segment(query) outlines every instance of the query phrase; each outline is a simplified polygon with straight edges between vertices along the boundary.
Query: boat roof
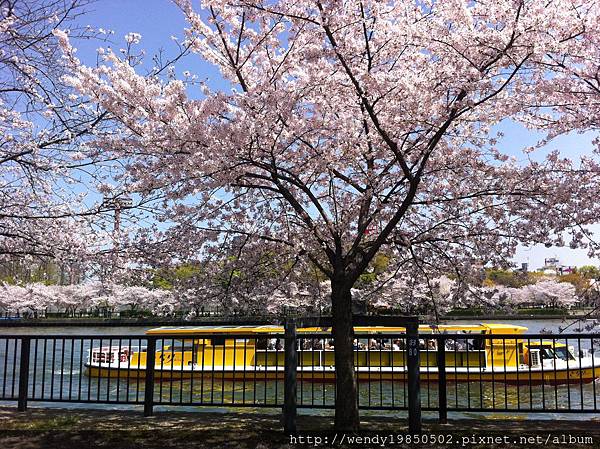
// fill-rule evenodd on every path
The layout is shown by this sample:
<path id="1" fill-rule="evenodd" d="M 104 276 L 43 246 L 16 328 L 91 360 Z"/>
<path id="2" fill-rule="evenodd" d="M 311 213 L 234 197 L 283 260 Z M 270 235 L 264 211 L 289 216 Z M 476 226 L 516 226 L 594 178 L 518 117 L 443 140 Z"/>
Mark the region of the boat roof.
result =
<path id="1" fill-rule="evenodd" d="M 527 341 L 527 346 L 530 347 L 534 348 L 542 346 L 545 347 L 564 347 L 568 346 L 564 343 L 552 340 L 544 340 L 540 342 L 540 341 L 533 340 L 528 342 Z"/>
<path id="2" fill-rule="evenodd" d="M 210 326 L 165 326 L 147 330 L 146 335 L 181 335 L 204 334 L 217 334 L 230 335 L 240 334 L 244 335 L 253 334 L 276 334 L 284 332 L 284 327 L 275 325 L 214 325 Z M 526 332 L 528 328 L 522 326 L 506 324 L 481 323 L 477 325 L 419 325 L 419 333 L 461 333 L 512 334 L 521 334 Z M 354 334 L 369 333 L 402 333 L 406 331 L 405 327 L 373 326 L 354 326 Z M 330 334 L 331 328 L 325 327 L 307 327 L 297 329 L 297 333 L 319 333 Z"/>

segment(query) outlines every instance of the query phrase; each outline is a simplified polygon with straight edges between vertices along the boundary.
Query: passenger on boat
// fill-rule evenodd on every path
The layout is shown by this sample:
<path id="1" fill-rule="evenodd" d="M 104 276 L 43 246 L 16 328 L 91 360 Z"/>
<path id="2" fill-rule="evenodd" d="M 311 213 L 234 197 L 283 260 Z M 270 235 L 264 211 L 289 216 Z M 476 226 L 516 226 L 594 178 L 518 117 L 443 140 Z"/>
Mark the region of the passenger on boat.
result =
<path id="1" fill-rule="evenodd" d="M 404 339 L 398 339 L 397 338 L 396 343 L 401 351 L 403 349 L 405 348 L 405 343 Z"/>
<path id="2" fill-rule="evenodd" d="M 377 341 L 374 339 L 370 339 L 369 342 L 369 349 L 371 350 L 375 350 L 379 349 Z"/>
<path id="3" fill-rule="evenodd" d="M 463 351 L 467 349 L 467 344 L 465 339 L 457 339 L 455 342 L 455 349 L 459 351 Z"/>
<path id="4" fill-rule="evenodd" d="M 484 339 L 481 337 L 477 336 L 471 340 L 472 342 L 472 349 L 476 350 L 480 350 L 484 349 L 485 345 L 484 344 Z"/>
<path id="5" fill-rule="evenodd" d="M 268 347 L 268 339 L 264 338 L 257 338 L 256 341 L 256 349 L 261 349 L 261 350 L 269 348 Z"/>

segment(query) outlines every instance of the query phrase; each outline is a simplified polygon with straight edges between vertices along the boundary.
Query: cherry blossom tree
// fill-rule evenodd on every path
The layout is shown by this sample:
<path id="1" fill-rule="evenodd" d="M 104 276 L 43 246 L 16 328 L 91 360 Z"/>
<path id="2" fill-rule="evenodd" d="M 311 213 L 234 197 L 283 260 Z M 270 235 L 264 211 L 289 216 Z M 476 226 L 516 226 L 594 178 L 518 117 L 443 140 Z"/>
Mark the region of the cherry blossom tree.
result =
<path id="1" fill-rule="evenodd" d="M 62 53 L 52 30 L 68 27 L 72 40 L 93 39 L 101 42 L 111 36 L 105 31 L 78 26 L 78 20 L 86 11 L 91 0 L 2 0 L 0 4 L 0 263 L 28 262 L 34 259 L 52 260 L 61 266 L 75 265 L 82 267 L 85 262 L 104 262 L 104 266 L 117 265 L 113 255 L 122 249 L 117 241 L 123 234 L 110 229 L 122 210 L 122 192 L 111 168 L 111 161 L 100 152 L 86 151 L 88 137 L 112 124 L 109 114 L 81 97 L 64 79 L 68 67 L 60 63 Z M 144 203 L 139 197 L 134 205 Z"/>
<path id="2" fill-rule="evenodd" d="M 597 102 L 568 89 L 553 90 L 554 79 L 567 87 L 572 80 L 586 84 L 579 75 L 585 67 L 589 83 L 598 83 L 587 57 L 597 58 L 598 5 L 580 0 L 557 0 L 543 3 L 520 0 L 500 0 L 490 3 L 466 1 L 295 1 L 207 0 L 198 11 L 184 0 L 177 1 L 189 23 L 186 44 L 207 62 L 217 66 L 231 90 L 212 90 L 209 83 L 186 72 L 182 78 L 143 75 L 127 57 L 105 50 L 103 66 L 87 68 L 78 61 L 66 33 L 56 32 L 72 71 L 69 82 L 83 96 L 97 103 L 119 121 L 119 127 L 98 137 L 93 146 L 123 161 L 130 192 L 145 194 L 162 192 L 154 215 L 167 226 L 140 233 L 140 242 L 157 242 L 183 256 L 209 256 L 237 236 L 247 242 L 235 260 L 256 262 L 250 250 L 265 244 L 272 249 L 281 266 L 317 270 L 330 281 L 337 389 L 336 428 L 355 431 L 359 425 L 352 348 L 352 288 L 382 250 L 390 259 L 390 271 L 410 272 L 432 281 L 442 273 L 469 276 L 478 264 L 506 262 L 518 244 L 561 243 L 564 231 L 574 231 L 573 246 L 587 245 L 585 228 L 599 216 L 595 201 L 587 201 L 597 189 L 598 166 L 591 157 L 574 163 L 554 153 L 542 161 L 512 159 L 498 148 L 494 125 L 515 119 L 553 135 L 591 127 L 582 108 Z"/>
<path id="3" fill-rule="evenodd" d="M 200 290 L 176 288 L 171 290 L 90 281 L 79 284 L 71 285 L 47 285 L 39 283 L 0 286 L 0 312 L 39 313 L 46 311 L 69 313 L 99 309 L 108 309 L 116 311 L 138 311 L 160 316 L 172 316 L 176 312 L 187 313 L 188 318 L 198 317 L 200 309 L 213 310 L 217 307 L 223 310 L 222 304 L 215 298 L 207 296 Z M 414 314 L 426 314 L 433 310 L 438 316 L 455 309 L 476 307 L 491 311 L 503 310 L 508 311 L 524 306 L 547 306 L 557 308 L 571 307 L 581 301 L 571 284 L 548 279 L 518 288 L 498 286 L 494 287 L 476 287 L 442 276 L 429 283 L 407 282 L 405 278 L 396 277 L 375 291 L 352 289 L 353 297 L 367 302 L 370 310 L 386 312 L 399 310 Z M 288 312 L 299 314 L 310 308 L 327 309 L 331 292 L 330 283 L 322 283 L 320 291 L 300 290 L 296 283 L 292 282 L 271 292 L 257 291 L 252 298 L 231 298 L 243 313 L 255 312 L 277 315 Z"/>
<path id="4" fill-rule="evenodd" d="M 151 289 L 139 286 L 125 286 L 113 283 L 103 283 L 96 280 L 75 285 L 47 285 L 39 283 L 20 285 L 0 285 L 0 311 L 11 313 L 41 313 L 47 311 L 66 313 L 99 309 L 107 309 L 119 311 L 133 311 L 142 310 L 158 316 L 170 316 L 175 311 L 181 308 L 182 304 L 177 301 L 176 293 L 161 289 Z"/>
<path id="5" fill-rule="evenodd" d="M 443 275 L 437 278 L 424 281 L 418 278 L 410 278 L 405 275 L 400 276 L 394 275 L 386 282 L 382 282 L 382 286 L 372 291 L 362 291 L 360 295 L 367 301 L 369 310 L 392 310 L 401 311 L 407 314 L 420 315 L 433 315 L 436 321 L 440 320 L 440 316 L 456 308 L 472 306 L 473 293 L 478 293 L 476 302 L 478 306 L 484 306 L 487 291 L 464 284 L 464 282 L 451 279 Z M 353 297 L 360 296 L 355 293 Z"/>
<path id="6" fill-rule="evenodd" d="M 403 273 L 403 276 L 393 275 L 387 280 L 382 280 L 381 286 L 371 291 L 361 291 L 359 295 L 354 292 L 353 297 L 360 296 L 367 301 L 369 310 L 386 312 L 393 311 L 399 311 L 410 314 L 431 317 L 438 323 L 443 315 L 453 310 L 474 308 L 492 312 L 499 310 L 514 309 L 523 303 L 522 298 L 526 296 L 525 287 L 521 288 L 490 287 L 471 284 L 460 278 L 452 279 L 444 275 L 432 279 L 412 278 Z M 541 297 L 531 297 L 533 302 Z"/>
<path id="7" fill-rule="evenodd" d="M 71 87 L 61 81 L 66 69 L 56 62 L 60 59 L 60 50 L 51 31 L 57 27 L 71 26 L 73 37 L 93 37 L 93 33 L 78 28 L 72 23 L 84 10 L 88 0 L 5 0 L 0 3 L 0 262 L 30 257 L 58 259 L 61 264 L 80 260 L 92 242 L 88 239 L 92 233 L 89 223 L 81 217 L 74 217 L 85 197 L 71 188 L 76 178 L 72 172 L 78 166 L 75 140 L 85 135 L 102 121 L 103 115 L 78 108 L 82 103 Z"/>
<path id="8" fill-rule="evenodd" d="M 505 303 L 515 307 L 522 306 L 541 305 L 556 308 L 567 308 L 572 306 L 581 300 L 577 297 L 575 288 L 571 283 L 559 282 L 553 279 L 546 279 L 530 285 L 526 285 L 520 288 L 501 287 L 497 288 L 497 294 L 505 299 Z"/>

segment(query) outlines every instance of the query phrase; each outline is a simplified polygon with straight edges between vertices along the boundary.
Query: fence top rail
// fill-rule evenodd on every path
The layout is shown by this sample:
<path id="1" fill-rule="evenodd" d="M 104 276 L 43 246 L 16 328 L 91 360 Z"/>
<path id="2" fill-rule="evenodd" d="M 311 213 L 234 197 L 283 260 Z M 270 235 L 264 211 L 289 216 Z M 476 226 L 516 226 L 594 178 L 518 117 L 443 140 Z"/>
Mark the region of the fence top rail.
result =
<path id="1" fill-rule="evenodd" d="M 80 339 L 95 340 L 167 340 L 174 339 L 183 340 L 216 338 L 239 339 L 246 339 L 253 340 L 257 339 L 284 338 L 285 332 L 271 332 L 260 334 L 232 334 L 228 335 L 223 333 L 173 334 L 150 335 L 146 334 L 122 334 L 110 335 L 104 334 L 100 335 L 82 334 L 61 335 L 53 334 L 0 334 L 0 340 L 6 339 L 55 340 L 76 340 Z M 600 333 L 538 334 L 492 334 L 470 333 L 419 333 L 418 337 L 422 339 L 457 339 L 474 338 L 512 340 L 576 340 L 600 339 Z M 408 338 L 408 333 L 372 331 L 353 334 L 357 338 Z M 305 339 L 332 338 L 332 334 L 328 332 L 298 332 L 296 338 Z"/>

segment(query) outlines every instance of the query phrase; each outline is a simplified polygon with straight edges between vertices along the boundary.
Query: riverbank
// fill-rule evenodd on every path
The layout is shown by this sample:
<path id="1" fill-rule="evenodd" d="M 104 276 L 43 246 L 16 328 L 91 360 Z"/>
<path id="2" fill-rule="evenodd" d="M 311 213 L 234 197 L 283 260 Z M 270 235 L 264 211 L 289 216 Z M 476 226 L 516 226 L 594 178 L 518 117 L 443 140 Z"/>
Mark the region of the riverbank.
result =
<path id="1" fill-rule="evenodd" d="M 570 320 L 574 321 L 579 320 L 585 320 L 591 318 L 587 315 L 575 314 L 572 315 L 568 314 L 550 314 L 546 315 L 540 314 L 491 314 L 489 315 L 447 315 L 440 318 L 441 322 L 450 321 L 479 320 L 480 321 L 511 321 L 534 320 L 550 321 L 553 320 Z"/>
<path id="2" fill-rule="evenodd" d="M 94 410 L 78 410 L 31 408 L 21 414 L 13 407 L 0 407 L 0 446 L 4 449 L 80 449 L 88 447 L 102 449 L 133 448 L 138 449 L 203 448 L 284 449 L 318 447 L 322 448 L 417 447 L 466 447 L 471 448 L 508 447 L 531 448 L 541 447 L 600 448 L 600 420 L 596 419 L 591 422 L 483 419 L 479 420 L 450 420 L 447 426 L 425 421 L 422 438 L 428 438 L 427 444 L 404 443 L 406 430 L 405 420 L 392 418 L 363 418 L 360 436 L 331 434 L 332 417 L 298 416 L 298 433 L 293 440 L 282 432 L 279 415 L 268 415 L 232 412 L 226 413 L 194 413 L 173 411 L 156 413 L 153 417 L 145 418 L 138 412 Z M 431 444 L 433 437 L 444 440 L 444 444 Z"/>

